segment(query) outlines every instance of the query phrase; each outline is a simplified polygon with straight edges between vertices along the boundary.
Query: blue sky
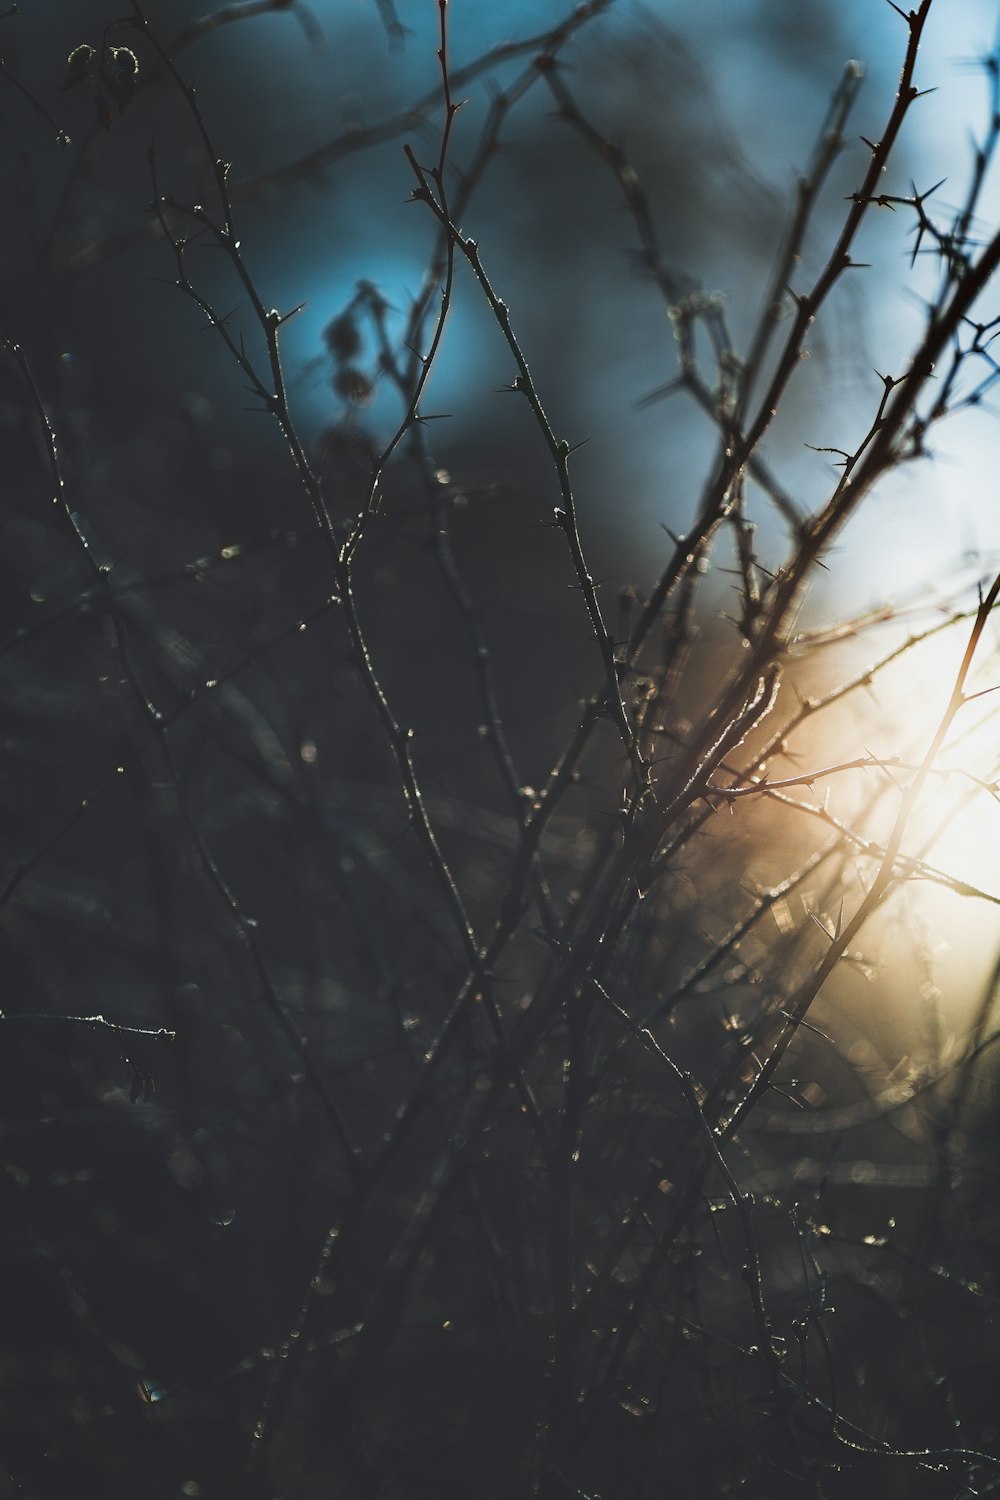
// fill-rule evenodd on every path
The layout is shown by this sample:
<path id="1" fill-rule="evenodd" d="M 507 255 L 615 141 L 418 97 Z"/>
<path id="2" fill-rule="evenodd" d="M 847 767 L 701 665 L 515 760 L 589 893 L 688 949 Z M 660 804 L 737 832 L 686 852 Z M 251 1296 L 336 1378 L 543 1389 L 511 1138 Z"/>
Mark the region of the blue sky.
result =
<path id="1" fill-rule="evenodd" d="M 633 153 L 655 206 L 666 252 L 677 268 L 725 298 L 736 345 L 756 314 L 776 232 L 845 60 L 859 58 L 868 72 L 851 128 L 858 134 L 876 135 L 891 104 L 906 26 L 884 0 L 702 0 L 698 5 L 617 0 L 568 49 L 568 78 L 599 124 Z M 510 151 L 495 163 L 467 218 L 537 371 L 541 390 L 570 441 L 589 440 L 578 476 L 586 520 L 598 533 L 610 517 L 640 559 L 658 544 L 660 522 L 682 528 L 693 510 L 712 434 L 680 403 L 637 412 L 636 399 L 672 376 L 673 348 L 662 304 L 629 274 L 625 251 L 634 240 L 609 178 L 547 117 L 552 105 L 539 87 L 520 107 L 509 129 Z M 316 46 L 290 11 L 219 29 L 185 54 L 182 65 L 201 85 L 209 121 L 240 182 L 283 164 L 355 123 L 378 121 L 437 84 L 437 5 L 431 0 L 399 0 L 399 15 L 410 32 L 403 48 L 390 48 L 373 0 L 311 0 L 324 41 Z M 412 183 L 399 138 L 332 169 L 323 184 L 239 206 L 244 247 L 268 305 L 306 307 L 285 331 L 285 354 L 301 415 L 316 429 L 331 418 L 333 402 L 325 376 L 305 374 L 322 350 L 322 329 L 349 299 L 359 278 L 371 279 L 400 314 L 419 287 L 434 225 L 425 209 L 406 202 Z M 907 276 L 906 216 L 876 215 L 865 248 L 874 266 L 843 294 L 813 335 L 814 362 L 791 405 L 792 430 L 775 452 L 788 482 L 818 497 L 831 474 L 803 442 L 847 447 L 872 408 L 874 367 L 901 367 L 919 323 L 915 297 L 928 283 Z M 947 179 L 940 201 L 955 201 L 967 176 L 970 137 L 985 121 L 985 89 L 968 62 L 990 46 L 997 18 L 993 0 L 936 0 L 919 67 L 920 83 L 935 89 L 912 113 L 890 192 Z M 905 474 L 874 509 L 903 586 L 926 570 L 928 544 L 955 556 L 994 545 L 991 429 L 958 422 L 939 438 L 940 462 L 915 481 Z M 434 409 L 454 413 L 454 424 L 506 422 L 496 389 L 511 378 L 510 360 L 467 274 L 459 278 L 456 310 L 427 399 Z M 508 38 L 538 32 L 572 11 L 566 0 L 451 0 L 448 23 L 455 67 Z M 493 89 L 506 85 L 520 66 L 512 63 L 473 83 L 456 128 L 452 159 L 467 161 Z M 52 29 L 74 44 L 108 16 L 103 0 L 75 0 L 52 11 Z M 811 247 L 814 265 L 865 155 L 855 136 Z M 149 13 L 168 33 L 204 5 L 150 0 Z M 862 601 L 884 585 L 861 558 L 849 581 Z M 436 152 L 437 124 L 408 137 L 424 158 Z M 381 400 L 367 417 L 388 432 L 396 413 Z"/>
<path id="2" fill-rule="evenodd" d="M 775 228 L 795 172 L 804 164 L 830 92 L 847 57 L 859 58 L 868 74 L 853 122 L 855 133 L 875 135 L 891 104 L 906 26 L 883 0 L 807 6 L 754 0 L 707 0 L 697 7 L 620 0 L 568 51 L 571 81 L 584 89 L 603 125 L 614 133 L 624 99 L 626 146 L 641 108 L 653 137 L 659 108 L 670 130 L 671 36 L 678 38 L 704 73 L 704 98 L 688 91 L 708 136 L 737 154 L 772 190 L 763 228 Z M 681 525 L 705 456 L 703 443 L 679 453 L 672 413 L 636 418 L 633 398 L 669 377 L 672 350 L 655 299 L 627 286 L 621 263 L 601 262 L 583 229 L 578 262 L 564 272 L 590 276 L 584 316 L 562 317 L 563 274 L 547 283 L 534 253 L 520 250 L 506 208 L 496 223 L 489 185 L 470 215 L 486 259 L 521 323 L 528 349 L 538 318 L 551 318 L 579 366 L 598 366 L 600 378 L 578 391 L 574 411 L 591 443 L 584 483 L 598 509 L 602 493 L 628 494 L 642 548 L 662 518 Z M 369 121 L 435 83 L 437 7 L 428 0 L 403 0 L 398 13 L 412 33 L 399 51 L 388 50 L 373 5 L 318 3 L 312 7 L 329 40 L 314 52 L 287 15 L 242 28 L 239 44 L 265 95 L 282 90 L 286 67 L 297 72 L 296 109 L 264 142 L 263 156 L 273 162 L 351 117 Z M 324 323 L 347 300 L 358 277 L 367 275 L 401 309 L 418 286 L 430 225 L 405 198 L 411 183 L 398 140 L 369 159 L 368 191 L 300 195 L 304 229 L 294 244 L 275 242 L 276 300 L 309 304 L 287 335 L 288 359 L 301 365 L 316 352 Z M 906 277 L 906 224 L 898 214 L 892 224 L 873 224 L 871 273 L 815 337 L 816 357 L 827 360 L 824 390 L 837 396 L 836 421 L 823 409 L 809 438 L 818 444 L 845 445 L 870 410 L 870 367 L 902 361 L 919 322 L 914 298 L 928 283 Z M 907 192 L 910 169 L 924 187 L 944 176 L 943 202 L 954 201 L 968 168 L 970 132 L 982 130 L 986 92 L 969 62 L 991 43 L 996 8 L 984 0 L 954 0 L 934 11 L 919 63 L 920 83 L 936 90 L 913 111 L 893 192 Z M 939 517 L 942 494 L 949 506 L 949 543 L 956 556 L 991 543 L 992 502 L 983 505 L 974 476 L 992 463 L 970 455 L 966 432 L 956 423 L 965 481 L 956 488 L 950 436 L 941 438 L 942 462 L 921 484 L 919 504 L 909 475 L 881 508 L 902 585 L 925 567 L 927 519 L 900 527 L 898 507 Z M 766 267 L 766 249 L 737 220 L 755 217 L 754 191 L 739 181 L 740 162 L 718 187 L 726 202 L 696 232 L 697 262 L 686 269 L 728 298 L 733 327 L 748 323 Z M 508 376 L 506 356 L 473 290 L 464 285 L 431 393 L 436 409 L 482 411 Z M 454 66 L 508 38 L 538 31 L 569 11 L 554 0 L 507 0 L 502 6 L 452 0 L 449 24 Z M 662 21 L 662 91 L 654 54 L 643 77 L 623 76 L 630 35 L 654 33 Z M 458 124 L 453 154 L 461 161 L 487 101 L 489 84 L 477 81 Z M 782 456 L 793 481 L 823 487 L 828 471 L 800 444 Z M 300 396 L 313 419 L 321 420 L 328 397 L 321 380 Z M 672 452 L 676 495 L 665 496 L 661 479 L 665 445 Z M 557 407 L 567 372 L 545 367 Z M 882 586 L 861 569 L 851 575 L 860 592 Z M 861 163 L 861 146 L 845 157 L 844 172 Z M 524 113 L 551 108 L 541 91 Z M 496 87 L 514 75 L 510 66 L 492 75 Z M 414 146 L 432 154 L 433 131 Z M 621 249 L 629 243 L 628 225 L 619 223 Z"/>

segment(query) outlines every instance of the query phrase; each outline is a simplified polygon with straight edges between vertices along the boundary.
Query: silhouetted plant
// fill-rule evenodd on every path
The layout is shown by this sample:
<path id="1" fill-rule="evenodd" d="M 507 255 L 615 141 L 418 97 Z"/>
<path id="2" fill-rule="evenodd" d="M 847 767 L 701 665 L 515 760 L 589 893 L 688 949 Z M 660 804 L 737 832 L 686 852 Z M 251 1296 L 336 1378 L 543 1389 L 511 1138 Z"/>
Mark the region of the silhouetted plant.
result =
<path id="1" fill-rule="evenodd" d="M 1000 53 L 985 58 L 990 120 L 963 202 L 937 209 L 937 191 L 900 191 L 895 155 L 919 91 L 918 50 L 933 0 L 901 12 L 901 78 L 878 140 L 863 141 L 856 187 L 830 209 L 863 69 L 851 63 L 839 83 L 785 221 L 750 336 L 736 340 L 727 303 L 677 268 L 661 243 L 656 199 L 569 60 L 611 4 L 590 0 L 539 33 L 453 67 L 447 0 L 439 0 L 439 82 L 433 93 L 250 182 L 232 166 L 238 142 L 191 81 L 187 50 L 230 23 L 291 9 L 316 41 L 317 23 L 288 0 L 244 0 L 166 39 L 139 1 L 69 53 L 66 104 L 91 91 L 99 127 L 60 159 L 69 165 L 51 203 L 7 183 L 32 268 L 5 295 L 7 798 L 12 838 L 0 912 L 10 955 L 3 1035 L 9 1493 L 26 1496 L 977 1495 L 1000 1488 L 1000 1440 L 989 1394 L 997 1370 L 992 1051 L 996 971 L 965 1029 L 943 1017 L 932 933 L 921 907 L 905 904 L 915 885 L 996 906 L 998 899 L 934 854 L 964 804 L 998 800 L 991 677 L 1000 575 L 966 599 L 945 592 L 798 623 L 815 574 L 888 476 L 926 462 L 937 428 L 983 403 L 997 376 L 990 280 L 1000 263 L 1000 233 L 982 230 L 1000 124 Z M 599 577 L 578 484 L 577 436 L 565 436 L 532 354 L 535 333 L 494 264 L 490 186 L 524 100 L 545 94 L 563 138 L 611 173 L 652 302 L 661 307 L 677 373 L 644 404 L 687 396 L 713 434 L 701 491 L 643 583 L 612 587 Z M 373 275 L 326 319 L 321 350 L 302 372 L 285 367 L 285 326 L 302 306 L 275 306 L 242 221 L 257 194 L 320 178 L 341 159 L 400 137 L 415 212 L 433 235 L 421 284 L 407 308 L 394 307 Z M 891 235 L 913 230 L 911 270 L 931 256 L 938 277 L 907 357 L 875 378 L 867 426 L 849 438 L 831 411 L 818 501 L 782 480 L 782 445 L 767 442 L 879 208 Z M 195 328 L 223 355 L 279 441 L 269 449 L 234 411 L 229 441 L 207 398 L 189 391 L 168 413 L 156 408 L 158 344 L 135 353 L 109 317 L 84 312 L 89 269 L 128 249 L 158 279 L 132 338 L 146 345 L 171 296 L 180 356 L 189 359 Z M 507 364 L 520 467 L 482 439 L 482 462 L 433 407 L 457 308 L 474 291 L 490 322 L 475 335 Z M 133 195 L 140 152 L 152 199 L 147 227 L 79 205 L 95 149 L 121 148 L 113 169 Z M 871 750 L 900 733 L 851 715 L 864 692 L 924 697 L 901 750 Z M 326 379 L 334 415 L 311 434 L 299 413 L 300 376 Z M 882 1014 L 906 988 L 920 1013 L 901 1061 Z M 69 146 L 47 102 L 61 85 L 2 75 Z M 504 69 L 477 129 L 465 129 L 461 91 Z M 406 42 L 403 23 L 380 3 L 387 38 Z M 869 984 L 865 1015 L 843 976 Z M 65 346 L 87 350 L 81 385 Z M 811 275 L 810 235 L 829 236 Z"/>

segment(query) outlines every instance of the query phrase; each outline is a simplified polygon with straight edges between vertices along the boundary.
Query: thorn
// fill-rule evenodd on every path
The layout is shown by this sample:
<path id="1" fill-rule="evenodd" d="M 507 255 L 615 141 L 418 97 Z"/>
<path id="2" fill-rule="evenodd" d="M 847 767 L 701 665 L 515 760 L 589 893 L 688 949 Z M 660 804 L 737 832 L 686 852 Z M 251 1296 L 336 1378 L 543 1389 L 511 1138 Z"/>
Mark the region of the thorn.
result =
<path id="1" fill-rule="evenodd" d="M 835 941 L 835 934 L 831 931 L 826 921 L 813 911 L 809 914 L 812 921 L 816 924 L 831 943 Z"/>
<path id="2" fill-rule="evenodd" d="M 993 686 L 970 694 L 963 695 L 963 702 L 968 703 L 991 694 L 1000 690 L 1000 685 Z"/>
<path id="3" fill-rule="evenodd" d="M 677 377 L 638 399 L 635 404 L 637 409 L 642 409 L 666 398 L 685 386 L 686 382 L 683 377 Z"/>
<path id="4" fill-rule="evenodd" d="M 307 303 L 303 302 L 294 307 L 287 313 L 278 319 L 275 326 L 280 326 L 292 318 L 304 309 Z"/>

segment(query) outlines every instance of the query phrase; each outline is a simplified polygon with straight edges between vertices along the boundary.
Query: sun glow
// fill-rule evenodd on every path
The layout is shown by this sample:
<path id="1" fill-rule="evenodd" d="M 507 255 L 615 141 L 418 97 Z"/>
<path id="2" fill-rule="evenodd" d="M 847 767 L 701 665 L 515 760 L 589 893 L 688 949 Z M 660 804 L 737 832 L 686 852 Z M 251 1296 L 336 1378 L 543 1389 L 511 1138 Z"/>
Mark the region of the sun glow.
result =
<path id="1" fill-rule="evenodd" d="M 996 626 L 987 621 L 964 688 L 964 698 L 935 757 L 926 760 L 952 698 L 975 621 L 975 600 L 970 608 L 919 620 L 885 622 L 886 635 L 854 639 L 831 650 L 823 668 L 833 682 L 851 680 L 856 687 L 817 716 L 799 748 L 810 765 L 848 765 L 866 757 L 866 766 L 829 774 L 821 793 L 824 809 L 845 826 L 858 829 L 869 843 L 854 862 L 858 890 L 845 893 L 845 910 L 856 904 L 875 878 L 907 794 L 917 777 L 923 781 L 902 833 L 897 868 L 908 882 L 890 890 L 883 909 L 874 919 L 879 945 L 902 943 L 907 958 L 912 958 L 911 933 L 919 926 L 934 977 L 926 982 L 952 1023 L 960 1027 L 978 1003 L 985 977 L 992 970 L 1000 934 L 1000 696 L 991 690 L 1000 680 Z"/>
<path id="2" fill-rule="evenodd" d="M 741 843 L 741 890 L 766 909 L 737 946 L 751 988 L 779 952 L 779 982 L 807 987 L 830 949 L 852 927 L 838 962 L 815 994 L 814 1023 L 848 1048 L 863 1037 L 887 1069 L 906 1059 L 916 1076 L 947 1070 L 967 1046 L 1000 943 L 1000 757 L 999 620 L 984 620 L 970 668 L 962 681 L 962 702 L 954 699 L 980 606 L 975 584 L 947 600 L 896 600 L 841 627 L 800 635 L 788 651 L 778 701 L 712 782 L 712 814 L 704 829 L 708 855 L 687 891 L 678 880 L 671 888 L 671 911 L 699 906 L 701 928 L 712 942 L 706 912 L 716 910 L 720 931 L 731 923 L 734 896 L 724 877 L 733 829 Z M 739 984 L 739 964 L 722 979 Z M 875 884 L 883 893 L 871 910 Z M 747 1010 L 730 1006 L 743 1022 Z M 868 911 L 857 932 L 851 924 Z"/>

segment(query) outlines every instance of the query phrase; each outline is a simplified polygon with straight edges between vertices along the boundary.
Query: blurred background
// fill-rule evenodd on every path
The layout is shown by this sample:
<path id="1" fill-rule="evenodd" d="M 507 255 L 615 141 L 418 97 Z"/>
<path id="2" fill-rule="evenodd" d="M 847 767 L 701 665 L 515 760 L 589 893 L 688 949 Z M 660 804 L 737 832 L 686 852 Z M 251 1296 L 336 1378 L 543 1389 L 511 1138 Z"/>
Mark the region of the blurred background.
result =
<path id="1" fill-rule="evenodd" d="M 310 524 L 276 431 L 246 403 L 228 355 L 170 281 L 174 267 L 150 215 L 149 144 L 155 145 L 162 191 L 187 201 L 209 195 L 204 154 L 182 100 L 163 76 L 146 78 L 135 107 L 108 131 L 95 124 L 92 90 L 61 91 L 67 53 L 113 20 L 95 3 L 30 10 L 4 23 L 5 65 L 35 91 L 73 141 L 63 148 L 28 102 L 8 87 L 4 118 L 9 225 L 3 268 L 3 318 L 11 337 L 28 339 L 47 400 L 60 400 L 77 506 L 121 577 L 137 578 L 282 528 L 298 534 Z M 351 455 L 351 429 L 376 447 L 388 441 L 403 413 L 368 324 L 351 367 L 363 384 L 352 393 L 323 338 L 334 319 L 356 307 L 359 284 L 376 288 L 390 336 L 398 337 L 425 276 L 435 228 L 430 212 L 409 200 L 414 184 L 402 145 L 433 161 L 441 133 L 436 6 L 355 4 L 270 7 L 209 28 L 198 5 L 173 4 L 148 18 L 198 87 L 210 133 L 226 158 L 248 266 L 267 306 L 303 308 L 281 334 L 296 421 L 322 463 L 335 511 L 350 515 L 368 468 Z M 620 2 L 601 8 L 568 42 L 562 76 L 597 128 L 625 151 L 648 195 L 663 257 L 677 288 L 720 296 L 733 348 L 743 348 L 763 302 L 776 239 L 847 61 L 866 73 L 845 141 L 807 238 L 800 285 L 814 276 L 895 90 L 906 27 L 889 5 L 708 4 L 697 8 Z M 683 395 L 644 402 L 676 377 L 676 341 L 661 295 L 639 267 L 635 231 L 613 179 L 536 80 L 504 121 L 500 142 L 463 216 L 513 320 L 556 430 L 582 447 L 573 470 L 590 568 L 606 590 L 651 587 L 668 545 L 663 530 L 690 526 L 716 435 L 711 420 Z M 453 520 L 491 576 L 470 579 L 494 615 L 493 639 L 529 632 L 530 660 L 517 648 L 504 700 L 531 781 L 542 775 L 590 670 L 572 610 L 552 607 L 553 579 L 571 582 L 559 537 L 538 528 L 555 505 L 546 457 L 528 413 L 504 391 L 514 372 L 488 308 L 464 265 L 423 409 L 444 416 L 427 431 L 461 508 Z M 982 406 L 960 412 L 934 432 L 932 461 L 900 467 L 842 539 L 804 604 L 802 629 L 897 604 L 912 612 L 854 649 L 843 645 L 830 671 L 854 670 L 986 575 L 993 561 L 993 423 Z M 834 449 L 851 449 L 871 421 L 883 374 L 904 369 L 937 273 L 933 255 L 911 262 L 913 216 L 882 209 L 861 244 L 871 267 L 842 280 L 767 442 L 767 458 L 803 509 L 817 505 L 836 477 Z M 942 183 L 933 202 L 943 214 L 960 203 L 990 110 L 982 61 L 993 43 L 994 7 L 971 0 L 933 12 L 918 66 L 928 93 L 911 114 L 885 190 L 902 195 Z M 475 155 L 491 103 L 522 76 L 532 48 L 502 46 L 543 34 L 565 16 L 558 4 L 462 5 L 449 8 L 449 45 L 463 103 L 451 145 L 454 186 Z M 914 753 L 940 709 L 922 687 L 961 655 L 957 640 L 911 678 L 905 665 L 865 716 L 864 735 L 874 754 Z M 66 584 L 36 514 L 15 538 L 11 596 L 44 609 Z M 393 610 L 417 621 L 411 553 L 372 566 L 387 671 L 397 650 Z M 996 809 L 985 803 L 950 829 L 947 846 L 973 883 L 990 883 Z M 755 515 L 762 560 L 776 568 L 788 543 L 780 516 Z M 203 290 L 228 312 L 241 296 L 206 250 Z M 386 481 L 390 505 L 413 506 L 412 473 L 398 461 Z M 957 913 L 964 950 L 992 939 L 966 929 L 967 903 Z M 708 619 L 700 671 L 708 670 L 716 636 Z M 723 614 L 730 584 L 721 574 L 710 588 Z M 443 670 L 431 716 L 453 698 Z M 42 540 L 28 562 L 18 561 L 31 528 Z"/>

